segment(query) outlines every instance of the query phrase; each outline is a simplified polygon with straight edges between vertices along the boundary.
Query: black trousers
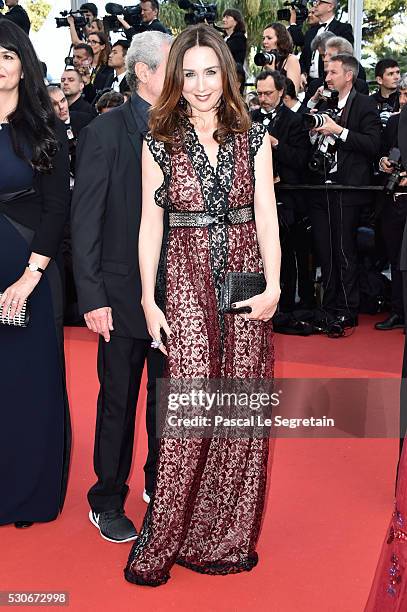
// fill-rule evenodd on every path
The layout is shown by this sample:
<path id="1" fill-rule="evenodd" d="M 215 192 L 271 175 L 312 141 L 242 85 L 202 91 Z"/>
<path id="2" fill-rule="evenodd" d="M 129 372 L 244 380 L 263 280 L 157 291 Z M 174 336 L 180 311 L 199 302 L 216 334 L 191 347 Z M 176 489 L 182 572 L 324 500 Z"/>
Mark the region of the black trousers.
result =
<path id="1" fill-rule="evenodd" d="M 323 288 L 324 290 L 322 306 L 329 315 L 338 316 L 357 316 L 359 305 L 358 271 L 357 252 L 357 230 L 360 213 L 359 205 L 342 204 L 340 193 L 328 192 L 325 200 L 319 199 L 313 202 L 311 209 L 311 220 L 315 250 L 321 267 Z"/>
<path id="2" fill-rule="evenodd" d="M 148 374 L 147 393 L 146 424 L 148 437 L 148 457 L 144 467 L 145 475 L 145 489 L 151 493 L 155 487 L 159 440 L 156 436 L 156 379 L 162 376 L 164 365 L 164 358 L 161 352 L 150 347 L 150 341 L 123 337 L 111 336 L 110 342 L 106 343 L 103 338 L 99 338 L 98 365 L 100 388 L 98 399 L 94 454 L 94 468 L 98 479 L 88 493 L 88 500 L 93 510 L 101 512 L 123 507 L 129 488 L 126 482 L 128 478 L 132 461 L 136 409 L 143 369 L 146 361 Z"/>
<path id="3" fill-rule="evenodd" d="M 289 227 L 284 229 L 282 233 L 281 246 L 281 268 L 280 279 L 281 285 L 280 308 L 281 312 L 292 312 L 295 308 L 295 298 L 298 279 L 298 294 L 302 302 L 311 306 L 314 301 L 314 286 L 310 264 L 311 252 L 311 238 L 306 224 L 302 218 Z"/>
<path id="4" fill-rule="evenodd" d="M 399 264 L 400 252 L 407 212 L 407 195 L 403 198 L 398 198 L 395 203 L 392 196 L 385 196 L 381 216 L 381 229 L 387 255 L 389 259 L 391 267 L 391 311 L 401 317 L 404 317 L 403 302 L 403 298 L 402 275 L 399 269 Z"/>

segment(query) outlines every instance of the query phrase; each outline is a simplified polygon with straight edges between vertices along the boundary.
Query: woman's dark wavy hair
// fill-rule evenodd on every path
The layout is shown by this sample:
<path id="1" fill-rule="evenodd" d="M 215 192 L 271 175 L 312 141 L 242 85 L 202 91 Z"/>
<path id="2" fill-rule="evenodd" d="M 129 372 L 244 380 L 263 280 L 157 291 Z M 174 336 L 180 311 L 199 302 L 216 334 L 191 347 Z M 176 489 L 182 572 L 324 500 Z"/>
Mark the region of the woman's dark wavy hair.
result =
<path id="1" fill-rule="evenodd" d="M 277 49 L 283 57 L 288 57 L 293 51 L 293 41 L 291 35 L 288 31 L 283 24 L 277 22 L 267 25 L 264 30 L 271 28 L 275 31 L 276 36 L 277 40 Z"/>
<path id="2" fill-rule="evenodd" d="M 234 32 L 241 32 L 245 34 L 246 32 L 246 26 L 242 15 L 240 11 L 236 9 L 227 9 L 223 12 L 223 16 L 229 16 L 233 18 L 234 18 L 237 23 L 235 27 L 234 28 Z"/>
<path id="3" fill-rule="evenodd" d="M 19 87 L 17 108 L 8 117 L 12 142 L 16 155 L 27 160 L 27 156 L 23 149 L 22 135 L 24 135 L 24 143 L 30 151 L 30 163 L 35 170 L 42 172 L 49 172 L 52 168 L 52 159 L 58 148 L 58 143 L 55 132 L 56 117 L 44 81 L 42 68 L 29 37 L 19 26 L 6 19 L 0 19 L 0 46 L 17 54 L 22 64 L 22 73 L 24 77 L 20 80 Z"/>

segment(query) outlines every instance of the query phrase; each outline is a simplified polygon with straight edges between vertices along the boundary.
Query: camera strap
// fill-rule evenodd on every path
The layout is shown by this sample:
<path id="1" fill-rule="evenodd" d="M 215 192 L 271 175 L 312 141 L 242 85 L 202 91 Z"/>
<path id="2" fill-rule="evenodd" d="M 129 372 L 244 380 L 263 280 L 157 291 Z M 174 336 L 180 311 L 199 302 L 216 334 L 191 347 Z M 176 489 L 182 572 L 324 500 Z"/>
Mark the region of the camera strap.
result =
<path id="1" fill-rule="evenodd" d="M 352 105 L 353 101 L 356 96 L 356 92 L 354 88 L 352 88 L 350 92 L 344 108 L 343 109 L 341 114 L 337 122 L 340 126 L 345 127 L 346 127 L 349 115 L 350 109 Z"/>

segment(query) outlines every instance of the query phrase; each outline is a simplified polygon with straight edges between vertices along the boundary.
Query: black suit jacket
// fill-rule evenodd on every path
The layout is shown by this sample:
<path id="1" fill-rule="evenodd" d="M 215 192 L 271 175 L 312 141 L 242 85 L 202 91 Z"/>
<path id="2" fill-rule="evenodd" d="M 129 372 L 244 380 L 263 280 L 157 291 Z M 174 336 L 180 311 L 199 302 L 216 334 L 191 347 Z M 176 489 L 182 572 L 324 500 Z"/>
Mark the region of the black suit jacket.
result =
<path id="1" fill-rule="evenodd" d="M 236 63 L 244 64 L 246 56 L 247 46 L 247 38 L 243 32 L 233 32 L 229 38 L 227 39 L 226 43 Z"/>
<path id="2" fill-rule="evenodd" d="M 345 127 L 349 130 L 348 136 L 345 142 L 339 139 L 337 141 L 337 163 L 338 169 L 336 177 L 336 183 L 353 186 L 367 186 L 372 184 L 374 162 L 379 154 L 381 141 L 381 124 L 379 115 L 374 100 L 370 97 L 356 92 L 350 106 L 348 116 Z M 354 192 L 350 191 L 344 191 L 342 197 L 342 204 L 347 205 L 364 205 L 370 203 L 372 198 L 371 192 L 367 191 Z M 314 183 L 325 183 L 324 177 L 317 177 L 313 173 L 310 177 Z"/>
<path id="3" fill-rule="evenodd" d="M 141 215 L 141 156 L 143 135 L 147 130 L 147 114 L 148 104 L 138 96 L 133 96 L 132 100 L 117 108 L 96 118 L 81 132 L 77 152 L 76 180 L 73 194 L 71 223 L 73 254 L 73 264 L 80 314 L 109 305 L 113 310 L 114 335 L 145 339 L 149 338 L 141 305 L 141 287 L 138 258 L 138 238 Z"/>
<path id="4" fill-rule="evenodd" d="M 312 61 L 312 57 L 311 44 L 318 32 L 320 25 L 314 25 L 306 33 L 304 39 L 304 46 L 300 58 L 301 73 L 308 74 Z M 343 37 L 353 44 L 354 42 L 353 30 L 351 24 L 339 22 L 336 18 L 328 26 L 327 30 L 333 33 L 337 36 Z M 321 56 L 319 59 L 319 77 L 323 76 L 323 64 Z"/>
<path id="5" fill-rule="evenodd" d="M 18 5 L 13 6 L 8 12 L 3 16 L 16 24 L 25 31 L 27 35 L 29 34 L 31 25 L 30 20 L 27 13 L 22 6 Z"/>

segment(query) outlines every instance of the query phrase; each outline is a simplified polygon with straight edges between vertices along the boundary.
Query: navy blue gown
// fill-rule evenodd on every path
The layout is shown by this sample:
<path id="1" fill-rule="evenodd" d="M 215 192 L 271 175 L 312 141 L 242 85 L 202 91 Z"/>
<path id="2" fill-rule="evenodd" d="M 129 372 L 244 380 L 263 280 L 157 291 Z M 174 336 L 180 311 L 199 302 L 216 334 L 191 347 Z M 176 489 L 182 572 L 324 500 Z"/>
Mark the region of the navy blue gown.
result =
<path id="1" fill-rule="evenodd" d="M 65 383 L 62 336 L 62 286 L 56 262 L 52 260 L 30 298 L 31 319 L 27 328 L 10 327 L 0 324 L 0 525 L 21 521 L 43 522 L 55 519 L 61 509 L 65 495 L 70 445 L 70 425 Z M 30 244 L 35 233 L 33 229 L 25 226 L 0 211 L 0 291 L 3 291 L 23 274 L 31 251 Z M 33 187 L 34 173 L 29 164 L 15 155 L 11 143 L 9 126 L 4 124 L 0 126 L 0 196 L 21 191 Z"/>

